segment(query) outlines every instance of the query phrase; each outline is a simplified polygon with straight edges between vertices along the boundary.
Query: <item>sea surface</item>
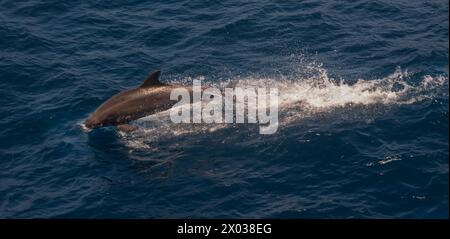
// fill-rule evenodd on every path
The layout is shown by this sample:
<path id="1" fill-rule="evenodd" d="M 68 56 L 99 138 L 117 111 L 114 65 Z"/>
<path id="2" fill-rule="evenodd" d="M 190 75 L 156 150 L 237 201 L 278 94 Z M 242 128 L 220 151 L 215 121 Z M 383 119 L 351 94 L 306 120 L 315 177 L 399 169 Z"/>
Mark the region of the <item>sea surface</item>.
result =
<path id="1" fill-rule="evenodd" d="M 448 94 L 449 56 L 449 4 L 447 0 L 274 1 L 200 1 L 196 0 L 174 1 L 84 1 L 2 0 L 0 4 L 0 218 L 449 218 L 449 98 Z M 141 85 L 149 73 L 157 69 L 162 71 L 161 82 L 188 85 L 195 79 L 201 79 L 204 85 L 218 86 L 273 87 L 279 90 L 279 124 L 276 134 L 261 135 L 256 124 L 174 124 L 167 120 L 167 111 L 154 115 L 137 124 L 139 130 L 129 133 L 118 132 L 113 126 L 87 131 L 82 123 L 101 103 L 122 90 Z"/>

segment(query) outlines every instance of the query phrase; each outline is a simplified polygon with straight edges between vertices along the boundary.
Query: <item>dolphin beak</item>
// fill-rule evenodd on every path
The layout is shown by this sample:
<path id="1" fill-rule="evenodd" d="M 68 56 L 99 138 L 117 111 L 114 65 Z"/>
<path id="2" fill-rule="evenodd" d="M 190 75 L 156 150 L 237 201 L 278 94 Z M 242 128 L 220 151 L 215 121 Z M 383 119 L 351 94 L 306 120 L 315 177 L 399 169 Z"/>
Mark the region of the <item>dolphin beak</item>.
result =
<path id="1" fill-rule="evenodd" d="M 92 129 L 92 124 L 91 124 L 86 121 L 85 122 L 84 124 L 86 128 Z"/>
<path id="2" fill-rule="evenodd" d="M 91 118 L 90 116 L 88 119 L 86 119 L 84 123 L 85 127 L 89 128 L 90 129 L 94 128 L 94 124 L 92 119 Z"/>

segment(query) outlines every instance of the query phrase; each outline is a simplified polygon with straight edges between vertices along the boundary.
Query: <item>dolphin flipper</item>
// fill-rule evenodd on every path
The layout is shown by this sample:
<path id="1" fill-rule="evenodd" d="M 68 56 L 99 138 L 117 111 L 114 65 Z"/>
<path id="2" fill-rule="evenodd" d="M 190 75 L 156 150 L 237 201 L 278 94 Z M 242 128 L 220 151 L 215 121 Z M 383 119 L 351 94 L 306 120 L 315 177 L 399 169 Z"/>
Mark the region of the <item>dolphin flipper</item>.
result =
<path id="1" fill-rule="evenodd" d="M 137 126 L 133 126 L 128 124 L 119 124 L 121 125 L 117 125 L 117 129 L 121 131 L 126 133 L 130 133 L 138 129 L 138 127 Z"/>

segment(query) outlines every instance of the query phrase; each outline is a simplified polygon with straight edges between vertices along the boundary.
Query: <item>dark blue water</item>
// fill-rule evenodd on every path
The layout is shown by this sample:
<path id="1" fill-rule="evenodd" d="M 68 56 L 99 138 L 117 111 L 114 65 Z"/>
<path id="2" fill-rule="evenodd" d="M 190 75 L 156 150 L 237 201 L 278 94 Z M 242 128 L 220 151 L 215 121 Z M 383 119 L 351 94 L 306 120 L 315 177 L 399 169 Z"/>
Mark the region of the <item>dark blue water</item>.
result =
<path id="1" fill-rule="evenodd" d="M 449 5 L 447 0 L 417 1 L 318 1 L 138 1 L 19 1 L 5 0 L 0 2 L 0 218 L 85 218 L 340 218 L 447 218 L 449 207 L 449 133 L 448 62 Z M 119 91 L 140 84 L 153 69 L 161 69 L 163 82 L 188 84 L 198 77 L 213 86 L 237 81 L 243 84 L 278 87 L 285 104 L 280 109 L 280 123 L 277 133 L 270 135 L 259 135 L 256 125 L 176 125 L 160 120 L 150 120 L 135 133 L 123 134 L 110 127 L 86 132 L 81 122 L 101 103 Z"/>

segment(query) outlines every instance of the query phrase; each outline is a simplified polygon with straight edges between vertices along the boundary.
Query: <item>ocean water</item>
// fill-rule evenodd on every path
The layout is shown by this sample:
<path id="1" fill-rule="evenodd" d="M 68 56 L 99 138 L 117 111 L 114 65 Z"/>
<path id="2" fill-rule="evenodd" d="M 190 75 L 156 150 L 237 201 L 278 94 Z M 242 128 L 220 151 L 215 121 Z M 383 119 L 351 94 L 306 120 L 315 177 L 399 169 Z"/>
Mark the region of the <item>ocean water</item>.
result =
<path id="1" fill-rule="evenodd" d="M 449 100 L 448 93 L 449 45 L 449 4 L 447 0 L 307 1 L 136 1 L 21 1 L 3 0 L 0 6 L 0 218 L 449 218 Z M 140 84 L 154 69 L 162 69 L 162 82 L 189 85 L 193 79 L 203 79 L 203 83 L 214 86 L 237 85 L 278 88 L 280 104 L 278 132 L 270 135 L 260 135 L 256 124 L 172 124 L 167 119 L 167 111 L 148 117 L 135 133 L 122 133 L 111 127 L 86 131 L 82 123 L 101 103 L 120 91 Z"/>

